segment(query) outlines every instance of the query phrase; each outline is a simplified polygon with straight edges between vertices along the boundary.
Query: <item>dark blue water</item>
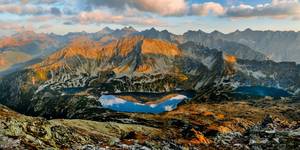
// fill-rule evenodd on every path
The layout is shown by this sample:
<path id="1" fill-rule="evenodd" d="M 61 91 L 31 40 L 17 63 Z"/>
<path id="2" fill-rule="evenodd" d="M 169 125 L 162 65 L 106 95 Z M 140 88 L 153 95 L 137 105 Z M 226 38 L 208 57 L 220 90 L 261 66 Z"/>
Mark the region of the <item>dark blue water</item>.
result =
<path id="1" fill-rule="evenodd" d="M 246 86 L 242 87 L 238 87 L 234 92 L 242 95 L 257 96 L 263 96 L 261 97 L 267 96 L 279 98 L 280 97 L 286 97 L 293 96 L 286 91 L 281 89 L 271 87 L 257 86 Z"/>
<path id="2" fill-rule="evenodd" d="M 67 88 L 63 89 L 63 92 L 67 94 L 75 94 L 84 90 L 84 88 L 82 87 L 75 87 L 73 88 Z"/>
<path id="3" fill-rule="evenodd" d="M 117 111 L 122 112 L 130 112 L 147 113 L 151 113 L 156 114 L 161 113 L 166 111 L 170 111 L 176 108 L 178 104 L 182 101 L 186 99 L 188 99 L 188 97 L 184 95 L 179 95 L 160 103 L 155 104 L 151 104 L 137 103 L 124 100 L 112 95 L 102 95 L 99 99 L 103 107 Z"/>

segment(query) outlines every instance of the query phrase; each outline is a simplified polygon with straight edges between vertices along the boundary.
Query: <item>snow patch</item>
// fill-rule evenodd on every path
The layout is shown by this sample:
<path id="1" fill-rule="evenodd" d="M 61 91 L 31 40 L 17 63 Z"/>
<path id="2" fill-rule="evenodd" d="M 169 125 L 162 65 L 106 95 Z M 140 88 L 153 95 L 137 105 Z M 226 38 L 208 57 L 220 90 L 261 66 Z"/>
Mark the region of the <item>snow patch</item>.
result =
<path id="1" fill-rule="evenodd" d="M 164 107 L 165 111 L 172 111 L 174 108 L 170 105 L 168 105 Z"/>
<path id="2" fill-rule="evenodd" d="M 124 100 L 111 95 L 102 95 L 99 99 L 99 100 L 103 106 L 111 106 L 117 104 L 123 104 L 127 102 Z"/>
<path id="3" fill-rule="evenodd" d="M 169 99 L 176 100 L 183 100 L 189 98 L 187 96 L 183 95 L 178 95 Z"/>
<path id="4" fill-rule="evenodd" d="M 257 79 L 266 78 L 267 76 L 267 75 L 263 73 L 263 72 L 259 70 L 260 71 L 253 71 L 248 69 L 244 66 L 239 66 L 238 69 L 242 72 L 248 75 L 249 76 L 251 76 Z"/>

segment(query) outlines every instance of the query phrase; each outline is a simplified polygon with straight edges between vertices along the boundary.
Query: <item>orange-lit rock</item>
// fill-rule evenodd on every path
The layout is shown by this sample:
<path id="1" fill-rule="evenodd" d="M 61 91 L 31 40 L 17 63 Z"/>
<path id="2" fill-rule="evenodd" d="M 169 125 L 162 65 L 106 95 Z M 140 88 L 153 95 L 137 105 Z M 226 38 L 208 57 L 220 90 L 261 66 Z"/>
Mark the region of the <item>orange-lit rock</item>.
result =
<path id="1" fill-rule="evenodd" d="M 36 80 L 35 77 L 32 77 L 31 81 L 32 79 L 32 84 L 35 85 L 36 84 Z"/>
<path id="2" fill-rule="evenodd" d="M 65 58 L 69 58 L 75 56 L 82 56 L 86 58 L 91 58 L 89 59 L 97 58 L 99 50 L 100 44 L 95 41 L 92 40 L 87 37 L 83 36 L 75 39 L 65 48 L 64 52 L 64 56 Z"/>
<path id="3" fill-rule="evenodd" d="M 178 74 L 178 78 L 181 82 L 182 81 L 188 80 L 188 77 L 186 75 L 182 74 Z"/>
<path id="4" fill-rule="evenodd" d="M 215 125 L 210 125 L 207 129 L 207 131 L 217 131 L 218 133 L 222 133 L 223 134 L 231 132 L 231 131 L 228 127 Z"/>
<path id="5" fill-rule="evenodd" d="M 148 73 L 152 71 L 152 70 L 151 66 L 145 64 L 143 65 L 138 66 L 137 70 L 136 71 L 140 73 Z"/>
<path id="6" fill-rule="evenodd" d="M 194 144 L 206 144 L 207 145 L 212 143 L 212 141 L 206 138 L 201 132 L 194 129 L 191 130 L 194 132 L 194 133 L 196 137 L 196 138 L 191 140 L 191 143 Z"/>
<path id="7" fill-rule="evenodd" d="M 224 119 L 225 117 L 225 115 L 223 114 L 217 114 L 215 117 L 218 119 Z"/>
<path id="8" fill-rule="evenodd" d="M 209 111 L 205 111 L 201 113 L 205 116 L 213 116 L 215 114 Z"/>
<path id="9" fill-rule="evenodd" d="M 132 64 L 128 63 L 130 64 L 127 64 L 123 66 L 118 67 L 112 70 L 114 71 L 114 72 L 118 74 L 123 73 L 129 72 L 130 66 Z"/>
<path id="10" fill-rule="evenodd" d="M 224 58 L 226 62 L 233 64 L 236 63 L 237 60 L 236 56 L 225 54 L 224 53 Z"/>
<path id="11" fill-rule="evenodd" d="M 116 47 L 119 51 L 119 55 L 123 56 L 121 57 L 127 56 L 133 49 L 134 51 L 134 48 L 137 44 L 143 37 L 139 36 L 135 36 L 131 38 L 125 38 L 118 42 L 116 46 Z"/>
<path id="12" fill-rule="evenodd" d="M 7 65 L 5 60 L 3 59 L 5 58 L 0 58 L 0 67 L 3 67 Z"/>
<path id="13" fill-rule="evenodd" d="M 41 70 L 36 70 L 35 74 L 36 72 L 36 77 L 39 81 L 40 80 L 44 81 L 48 79 L 47 74 L 48 73 L 44 70 L 40 69 Z"/>
<path id="14" fill-rule="evenodd" d="M 147 39 L 143 40 L 143 41 L 141 49 L 143 55 L 144 54 L 157 54 L 162 55 L 175 57 L 173 56 L 179 56 L 181 55 L 181 51 L 179 50 L 175 44 L 169 43 L 161 40 L 151 39 Z"/>
<path id="15" fill-rule="evenodd" d="M 50 70 L 55 70 L 65 65 L 64 61 L 69 58 L 72 58 L 77 57 L 78 62 L 79 60 L 80 62 L 79 57 L 81 57 L 85 59 L 98 59 L 98 58 L 100 54 L 101 45 L 95 41 L 92 40 L 87 37 L 83 36 L 82 36 L 72 40 L 69 45 L 53 54 L 39 64 L 33 66 L 33 68 L 37 71 L 41 71 L 42 69 L 45 73 L 46 72 Z"/>
<path id="16" fill-rule="evenodd" d="M 176 45 L 161 40 L 145 39 L 141 36 L 135 36 L 124 38 L 117 40 L 111 42 L 107 44 L 101 45 L 100 42 L 92 40 L 85 36 L 81 36 L 72 40 L 69 45 L 53 54 L 41 63 L 32 67 L 37 69 L 37 68 L 45 70 L 43 71 L 56 70 L 63 67 L 72 70 L 66 61 L 71 60 L 80 63 L 86 59 L 90 60 L 94 60 L 99 63 L 109 60 L 112 58 L 119 57 L 121 58 L 126 57 L 130 54 L 140 54 L 145 55 L 150 54 L 161 55 L 169 57 L 173 57 L 181 55 L 181 51 L 177 47 Z M 150 57 L 149 58 L 142 56 L 142 63 L 136 64 L 135 59 L 130 60 L 127 64 L 123 64 L 113 65 L 108 68 L 101 67 L 102 70 L 108 69 L 112 70 L 118 74 L 124 73 L 128 73 L 132 71 L 136 71 L 138 73 L 148 73 L 154 71 L 158 68 L 161 69 L 168 69 L 173 70 L 173 68 L 160 68 L 157 66 L 161 65 L 154 59 Z M 178 79 L 182 81 L 189 79 L 185 75 L 180 72 L 175 70 L 174 73 L 178 74 Z"/>

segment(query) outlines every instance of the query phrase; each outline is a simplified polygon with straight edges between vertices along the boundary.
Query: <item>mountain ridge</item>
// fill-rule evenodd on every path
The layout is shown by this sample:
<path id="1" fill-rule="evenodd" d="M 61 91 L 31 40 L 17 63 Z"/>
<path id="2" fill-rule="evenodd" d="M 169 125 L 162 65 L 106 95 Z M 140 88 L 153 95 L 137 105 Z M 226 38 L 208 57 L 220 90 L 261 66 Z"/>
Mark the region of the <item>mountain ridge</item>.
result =
<path id="1" fill-rule="evenodd" d="M 17 58 L 21 53 L 25 53 L 31 56 L 33 58 L 19 61 L 11 61 L 4 64 L 12 64 L 4 66 L 2 62 L 2 73 L 10 72 L 10 66 L 17 65 L 20 63 L 26 64 L 26 60 L 29 62 L 34 59 L 44 58 L 48 56 L 52 53 L 64 47 L 75 38 L 82 36 L 86 36 L 94 40 L 98 41 L 102 44 L 106 44 L 124 37 L 139 35 L 149 38 L 160 39 L 177 44 L 182 44 L 190 41 L 197 42 L 209 48 L 215 48 L 243 59 L 256 60 L 267 60 L 269 59 L 277 61 L 294 61 L 298 64 L 298 52 L 300 47 L 296 39 L 300 39 L 299 32 L 285 31 L 256 31 L 249 29 L 242 31 L 237 31 L 225 34 L 219 31 L 215 31 L 208 33 L 201 30 L 195 31 L 190 30 L 181 35 L 177 35 L 165 30 L 159 31 L 155 28 L 147 29 L 143 31 L 138 31 L 131 27 L 125 27 L 121 29 L 111 29 L 106 27 L 94 33 L 78 32 L 68 33 L 64 35 L 60 35 L 43 33 L 37 33 L 30 31 L 16 34 L 10 37 L 6 37 L 2 38 L 2 48 L 0 48 L 0 53 L 4 53 L 4 51 L 15 52 L 19 53 L 14 53 Z M 293 38 L 291 44 L 286 44 L 289 38 Z M 272 42 L 272 39 L 268 40 L 268 36 L 273 38 L 277 42 Z M 16 42 L 19 44 L 15 46 L 16 41 L 24 41 L 22 42 Z M 0 60 L 4 63 L 4 57 Z M 12 40 L 5 40 L 10 39 Z"/>

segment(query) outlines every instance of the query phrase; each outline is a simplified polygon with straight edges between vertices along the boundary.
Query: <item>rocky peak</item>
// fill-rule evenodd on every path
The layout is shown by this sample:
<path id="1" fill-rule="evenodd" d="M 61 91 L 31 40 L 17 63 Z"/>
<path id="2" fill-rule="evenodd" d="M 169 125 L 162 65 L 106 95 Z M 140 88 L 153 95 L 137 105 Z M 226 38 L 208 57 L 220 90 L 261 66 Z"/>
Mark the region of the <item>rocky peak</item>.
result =
<path id="1" fill-rule="evenodd" d="M 134 32 L 138 31 L 131 26 L 127 26 L 129 27 L 125 27 L 121 29 L 123 31 Z"/>
<path id="2" fill-rule="evenodd" d="M 219 30 L 215 30 L 212 32 L 210 33 L 214 36 L 216 36 L 225 35 L 223 33 L 218 31 Z"/>
<path id="3" fill-rule="evenodd" d="M 147 31 L 158 32 L 158 30 L 157 30 L 153 27 L 149 30 Z"/>
<path id="4" fill-rule="evenodd" d="M 103 29 L 98 32 L 99 33 L 105 34 L 109 34 L 113 32 L 114 30 L 108 27 L 104 27 Z"/>

